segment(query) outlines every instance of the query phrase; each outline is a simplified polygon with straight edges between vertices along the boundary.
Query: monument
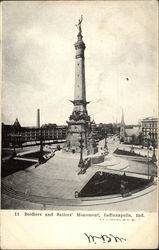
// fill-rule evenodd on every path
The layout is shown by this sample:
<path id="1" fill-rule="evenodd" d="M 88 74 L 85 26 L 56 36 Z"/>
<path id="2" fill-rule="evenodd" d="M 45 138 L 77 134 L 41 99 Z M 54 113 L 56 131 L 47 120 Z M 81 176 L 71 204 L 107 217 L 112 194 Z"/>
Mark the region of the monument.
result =
<path id="1" fill-rule="evenodd" d="M 68 151 L 76 152 L 80 152 L 81 147 L 80 143 L 82 139 L 83 144 L 82 147 L 83 147 L 83 151 L 88 154 L 92 154 L 97 152 L 97 148 L 96 144 L 92 135 L 92 130 L 90 116 L 88 115 L 87 108 L 87 104 L 90 103 L 86 101 L 86 96 L 85 73 L 85 61 L 84 52 L 86 47 L 85 44 L 82 39 L 83 38 L 82 33 L 81 24 L 83 20 L 82 16 L 81 15 L 81 19 L 78 20 L 78 24 L 76 24 L 77 28 L 78 28 L 77 41 L 74 46 L 75 46 L 76 55 L 75 56 L 75 77 L 74 96 L 74 100 L 70 102 L 72 102 L 74 106 L 73 111 L 67 122 L 68 124 L 68 131 L 66 141 L 66 147 Z"/>

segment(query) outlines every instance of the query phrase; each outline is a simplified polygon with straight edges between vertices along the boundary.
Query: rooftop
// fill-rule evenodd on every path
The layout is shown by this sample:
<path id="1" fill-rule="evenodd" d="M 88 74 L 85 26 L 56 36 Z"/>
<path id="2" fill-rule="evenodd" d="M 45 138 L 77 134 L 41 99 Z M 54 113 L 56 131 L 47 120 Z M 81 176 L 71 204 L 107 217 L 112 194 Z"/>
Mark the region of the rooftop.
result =
<path id="1" fill-rule="evenodd" d="M 143 119 L 142 118 L 141 122 L 146 121 L 158 121 L 158 118 L 152 117 L 147 117 Z"/>

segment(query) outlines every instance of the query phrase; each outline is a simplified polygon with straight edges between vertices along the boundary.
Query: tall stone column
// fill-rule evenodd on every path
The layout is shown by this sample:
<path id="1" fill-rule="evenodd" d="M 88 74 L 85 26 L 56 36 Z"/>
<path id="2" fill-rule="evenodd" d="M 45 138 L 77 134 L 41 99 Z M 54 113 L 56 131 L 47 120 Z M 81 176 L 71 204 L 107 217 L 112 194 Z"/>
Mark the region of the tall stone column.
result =
<path id="1" fill-rule="evenodd" d="M 85 64 L 84 51 L 86 47 L 85 46 L 84 42 L 82 40 L 82 35 L 80 34 L 77 35 L 78 39 L 76 43 L 75 44 L 76 53 L 75 60 L 75 81 L 74 96 L 74 100 L 79 100 L 85 102 L 86 102 L 86 96 L 85 79 Z"/>
<path id="2" fill-rule="evenodd" d="M 88 103 L 87 101 L 86 103 L 86 97 L 85 76 L 85 60 L 84 55 L 85 45 L 82 39 L 82 33 L 81 26 L 82 18 L 77 25 L 78 31 L 77 40 L 74 46 L 75 46 L 75 74 L 74 95 L 74 99 L 75 100 L 71 101 L 74 105 L 72 114 L 69 118 L 68 125 L 67 146 L 67 148 L 71 151 L 73 150 L 79 153 L 80 149 L 79 145 L 80 146 L 79 142 L 80 138 L 80 133 L 82 133 L 82 137 L 84 140 L 84 147 L 87 148 L 87 140 L 89 129 L 90 118 L 88 115 L 86 107 Z"/>
<path id="3" fill-rule="evenodd" d="M 67 122 L 68 124 L 68 132 L 66 140 L 66 146 L 69 151 L 81 152 L 80 151 L 80 145 L 79 141 L 81 138 L 81 134 L 84 141 L 83 144 L 84 150 L 87 150 L 89 146 L 89 139 L 91 139 L 91 127 L 90 118 L 87 111 L 87 104 L 90 103 L 86 101 L 86 96 L 85 75 L 85 61 L 84 52 L 86 47 L 83 41 L 82 30 L 81 28 L 82 18 L 81 18 L 76 26 L 77 26 L 78 30 L 77 40 L 74 46 L 75 46 L 75 74 L 74 95 L 74 100 L 70 102 L 72 102 L 74 106 L 73 111 Z"/>

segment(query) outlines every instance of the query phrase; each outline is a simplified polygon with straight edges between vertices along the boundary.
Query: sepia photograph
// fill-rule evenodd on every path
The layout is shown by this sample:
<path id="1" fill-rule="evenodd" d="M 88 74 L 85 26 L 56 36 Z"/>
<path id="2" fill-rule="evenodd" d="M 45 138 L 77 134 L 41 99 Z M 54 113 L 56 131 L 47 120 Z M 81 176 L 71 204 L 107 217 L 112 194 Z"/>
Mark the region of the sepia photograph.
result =
<path id="1" fill-rule="evenodd" d="M 158 2 L 154 0 L 120 0 L 105 1 L 1 1 L 1 8 L 2 15 L 1 22 L 1 92 L 1 240 L 0 249 L 157 249 L 158 239 L 157 233 L 158 199 L 158 163 Z"/>
<path id="2" fill-rule="evenodd" d="M 98 3 L 93 1 L 76 2 L 36 1 L 3 1 L 2 6 L 2 101 L 1 130 L 2 135 L 1 150 L 1 209 L 40 210 L 92 210 L 138 211 L 155 212 L 157 208 L 157 161 L 158 111 L 157 102 L 158 98 L 157 73 L 157 14 L 156 1 L 107 1 Z"/>

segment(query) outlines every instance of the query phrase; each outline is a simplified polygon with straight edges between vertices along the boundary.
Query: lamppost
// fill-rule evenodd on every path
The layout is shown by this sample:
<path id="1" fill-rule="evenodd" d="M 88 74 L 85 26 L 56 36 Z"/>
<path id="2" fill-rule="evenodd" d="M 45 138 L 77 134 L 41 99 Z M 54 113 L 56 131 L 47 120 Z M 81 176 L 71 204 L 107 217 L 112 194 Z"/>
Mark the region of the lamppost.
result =
<path id="1" fill-rule="evenodd" d="M 84 139 L 82 137 L 82 132 L 80 132 L 80 139 L 79 140 L 80 144 L 79 148 L 80 146 L 80 160 L 78 166 L 79 168 L 80 166 L 81 170 L 83 169 L 85 165 L 84 166 L 83 155 L 83 150 L 84 146 L 83 145 Z"/>
<path id="2" fill-rule="evenodd" d="M 134 149 L 133 142 L 130 149 L 131 154 L 132 153 L 133 154 L 134 153 Z"/>
<path id="3" fill-rule="evenodd" d="M 85 132 L 85 144 L 87 150 L 87 132 L 88 126 L 86 129 L 87 124 L 86 126 L 86 122 L 84 128 L 85 129 L 84 134 Z"/>
<path id="4" fill-rule="evenodd" d="M 105 154 L 109 153 L 108 152 L 107 141 L 107 131 L 105 127 L 104 129 L 104 136 L 105 142 L 104 146 Z"/>
<path id="5" fill-rule="evenodd" d="M 82 138 L 82 134 L 83 132 L 81 127 L 81 132 L 78 127 L 75 126 L 75 130 L 76 129 L 79 131 L 80 135 L 80 139 L 78 140 L 80 144 L 79 146 L 80 150 L 80 159 L 78 165 L 78 167 L 82 170 L 77 174 L 84 174 L 85 170 L 84 172 L 85 166 L 83 159 L 83 150 L 84 146 L 83 145 L 84 139 Z"/>
<path id="6" fill-rule="evenodd" d="M 42 128 L 40 128 L 40 150 L 39 159 L 39 163 L 42 163 L 43 155 L 43 145 L 42 132 Z"/>
<path id="7" fill-rule="evenodd" d="M 14 138 L 13 144 L 13 148 L 14 152 L 13 150 L 13 156 L 17 156 L 16 155 L 15 143 L 16 145 L 15 140 Z"/>
<path id="8" fill-rule="evenodd" d="M 153 132 L 150 132 L 149 135 L 152 136 L 152 142 L 153 150 L 152 161 L 154 162 L 158 161 L 157 160 L 155 153 L 155 137 L 153 137 L 157 134 Z"/>
<path id="9" fill-rule="evenodd" d="M 105 143 L 104 147 L 106 150 L 107 146 L 107 136 L 106 127 L 104 130 L 104 135 Z"/>
<path id="10" fill-rule="evenodd" d="M 15 133 L 13 134 L 11 134 L 11 140 L 13 148 L 13 157 L 17 156 L 16 155 L 16 145 L 17 137 Z"/>

